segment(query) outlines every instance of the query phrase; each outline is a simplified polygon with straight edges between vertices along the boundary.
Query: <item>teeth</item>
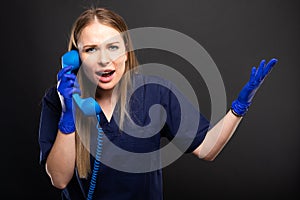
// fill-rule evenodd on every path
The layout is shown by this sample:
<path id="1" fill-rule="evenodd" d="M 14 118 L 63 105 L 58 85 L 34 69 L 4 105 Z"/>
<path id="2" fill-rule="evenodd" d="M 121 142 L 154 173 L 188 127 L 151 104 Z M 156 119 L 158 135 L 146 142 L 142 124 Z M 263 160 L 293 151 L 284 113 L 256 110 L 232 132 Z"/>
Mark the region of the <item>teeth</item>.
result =
<path id="1" fill-rule="evenodd" d="M 111 73 L 111 71 L 109 72 L 98 72 L 99 75 L 103 75 Z"/>
<path id="2" fill-rule="evenodd" d="M 101 76 L 107 76 L 115 72 L 114 71 L 113 69 L 112 71 L 102 72 L 98 72 L 97 74 Z"/>

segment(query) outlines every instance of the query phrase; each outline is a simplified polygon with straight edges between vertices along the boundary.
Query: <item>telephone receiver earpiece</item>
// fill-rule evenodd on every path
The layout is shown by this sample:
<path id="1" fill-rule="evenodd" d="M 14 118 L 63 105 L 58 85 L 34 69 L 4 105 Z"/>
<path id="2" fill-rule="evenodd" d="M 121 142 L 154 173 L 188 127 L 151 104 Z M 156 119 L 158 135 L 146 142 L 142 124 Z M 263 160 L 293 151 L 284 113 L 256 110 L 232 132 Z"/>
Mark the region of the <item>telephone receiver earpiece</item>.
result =
<path id="1" fill-rule="evenodd" d="M 72 66 L 72 70 L 71 71 L 78 69 L 80 66 L 80 62 L 79 55 L 77 50 L 71 50 L 67 52 L 62 56 L 61 60 L 62 68 L 69 66 Z"/>
<path id="2" fill-rule="evenodd" d="M 101 108 L 94 98 L 90 97 L 86 98 L 82 98 L 79 96 L 80 95 L 76 93 L 72 95 L 73 99 L 77 105 L 83 113 L 85 115 L 89 116 L 93 116 L 97 115 L 101 112 Z M 79 55 L 77 50 L 71 50 L 66 53 L 61 57 L 62 67 L 72 66 L 72 68 L 71 72 L 74 70 L 78 69 L 80 66 L 80 60 Z"/>

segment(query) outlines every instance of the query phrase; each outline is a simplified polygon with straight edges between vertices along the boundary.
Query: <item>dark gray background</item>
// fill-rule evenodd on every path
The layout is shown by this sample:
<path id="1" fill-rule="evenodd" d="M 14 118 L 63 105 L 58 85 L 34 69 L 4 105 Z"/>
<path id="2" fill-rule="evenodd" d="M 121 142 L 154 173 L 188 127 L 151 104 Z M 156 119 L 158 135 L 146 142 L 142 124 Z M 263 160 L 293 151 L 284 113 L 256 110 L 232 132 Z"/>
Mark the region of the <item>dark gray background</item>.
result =
<path id="1" fill-rule="evenodd" d="M 150 26 L 169 28 L 179 31 L 193 38 L 206 49 L 217 65 L 222 75 L 226 89 L 228 105 L 236 98 L 241 88 L 248 80 L 251 67 L 258 64 L 262 58 L 269 59 L 275 57 L 280 60 L 257 94 L 249 111 L 232 138 L 214 162 L 208 162 L 198 159 L 192 155 L 185 155 L 164 169 L 164 195 L 166 200 L 181 199 L 212 199 L 216 198 L 245 199 L 268 199 L 277 198 L 300 199 L 300 149 L 299 120 L 297 115 L 300 111 L 299 100 L 299 67 L 298 63 L 300 43 L 300 26 L 299 1 L 265 0 L 244 1 L 246 0 L 209 1 L 193 0 L 188 1 L 170 0 L 133 0 L 119 1 L 115 0 L 91 1 L 70 0 L 32 1 L 15 1 L 11 0 L 1 6 L 1 58 L 2 62 L 1 93 L 2 132 L 1 145 L 1 196 L 11 195 L 12 199 L 59 199 L 59 191 L 51 186 L 50 180 L 39 163 L 38 129 L 40 112 L 40 102 L 45 90 L 56 82 L 56 74 L 60 67 L 60 56 L 66 51 L 69 32 L 73 21 L 84 9 L 92 4 L 112 9 L 123 16 L 130 28 Z M 192 84 L 200 94 L 199 99 L 201 108 L 205 114 L 209 115 L 209 96 L 203 83 L 201 77 L 197 77 L 187 62 L 169 53 L 155 50 L 138 51 L 141 63 L 154 62 L 164 63 L 181 71 L 184 75 L 189 75 Z"/>

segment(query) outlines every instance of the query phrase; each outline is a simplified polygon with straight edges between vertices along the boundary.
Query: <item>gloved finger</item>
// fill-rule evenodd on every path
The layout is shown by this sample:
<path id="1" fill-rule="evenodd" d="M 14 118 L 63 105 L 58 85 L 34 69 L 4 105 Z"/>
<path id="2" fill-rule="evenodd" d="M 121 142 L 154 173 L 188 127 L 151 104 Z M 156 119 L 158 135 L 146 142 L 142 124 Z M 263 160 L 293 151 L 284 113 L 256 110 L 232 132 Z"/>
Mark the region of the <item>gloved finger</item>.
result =
<path id="1" fill-rule="evenodd" d="M 265 66 L 265 60 L 262 60 L 260 63 L 259 67 L 255 76 L 255 81 L 259 83 L 263 78 L 263 70 Z"/>
<path id="2" fill-rule="evenodd" d="M 74 87 L 79 88 L 80 88 L 80 86 L 77 80 L 77 78 L 74 82 Z"/>
<path id="3" fill-rule="evenodd" d="M 78 93 L 77 94 L 81 95 L 81 90 L 78 88 L 73 87 L 72 90 L 72 94 Z"/>
<path id="4" fill-rule="evenodd" d="M 69 87 L 77 88 L 80 89 L 80 83 L 79 85 L 78 80 L 75 76 L 76 79 L 72 79 L 68 80 L 67 84 L 68 84 Z"/>
<path id="5" fill-rule="evenodd" d="M 66 90 L 66 94 L 68 98 L 71 98 L 73 94 L 78 93 L 80 96 L 81 94 L 81 92 L 79 88 L 70 88 Z"/>
<path id="6" fill-rule="evenodd" d="M 254 83 L 255 79 L 256 72 L 256 70 L 257 72 L 256 67 L 252 67 L 250 78 L 249 82 L 252 84 Z"/>
<path id="7" fill-rule="evenodd" d="M 68 66 L 63 68 L 58 72 L 57 76 L 57 80 L 60 80 L 64 74 L 68 73 L 72 70 L 72 66 Z"/>
<path id="8" fill-rule="evenodd" d="M 60 82 L 65 83 L 71 80 L 75 81 L 76 77 L 76 75 L 71 73 L 72 74 L 64 74 L 62 75 L 60 80 L 58 81 L 62 81 Z"/>
<path id="9" fill-rule="evenodd" d="M 62 82 L 64 81 L 59 82 L 58 89 L 59 92 L 64 96 L 65 96 L 67 90 L 74 87 L 74 80 L 70 80 L 68 81 Z"/>
<path id="10" fill-rule="evenodd" d="M 70 74 L 64 74 L 63 76 L 68 80 L 74 80 L 75 82 L 76 76 L 76 75 L 72 73 Z"/>
<path id="11" fill-rule="evenodd" d="M 265 77 L 268 73 L 270 73 L 270 72 L 277 62 L 278 60 L 274 58 L 272 58 L 267 64 L 265 68 L 263 73 Z"/>
<path id="12" fill-rule="evenodd" d="M 66 82 L 66 86 L 70 88 L 73 87 L 74 87 L 75 80 L 71 79 Z"/>

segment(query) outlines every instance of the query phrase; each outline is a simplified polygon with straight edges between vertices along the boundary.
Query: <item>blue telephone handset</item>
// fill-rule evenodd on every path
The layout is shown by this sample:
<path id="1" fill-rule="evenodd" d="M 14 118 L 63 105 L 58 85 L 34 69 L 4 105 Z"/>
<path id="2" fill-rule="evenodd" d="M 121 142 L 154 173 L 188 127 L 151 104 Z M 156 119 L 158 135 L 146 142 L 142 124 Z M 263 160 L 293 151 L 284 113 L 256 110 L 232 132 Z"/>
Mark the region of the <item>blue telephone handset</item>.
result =
<path id="1" fill-rule="evenodd" d="M 72 96 L 74 101 L 83 113 L 84 115 L 89 116 L 96 116 L 98 120 L 97 128 L 98 132 L 98 136 L 97 141 L 98 141 L 94 164 L 93 170 L 91 178 L 90 185 L 87 197 L 88 200 L 92 199 L 96 184 L 97 177 L 100 165 L 100 160 L 102 152 L 103 132 L 102 128 L 99 126 L 100 122 L 100 116 L 101 108 L 94 98 L 90 97 L 86 98 L 81 98 L 79 94 L 76 93 Z M 79 69 L 81 63 L 80 60 L 79 55 L 77 50 L 71 50 L 66 53 L 61 57 L 62 67 L 72 66 L 72 70 L 71 71 Z"/>
<path id="2" fill-rule="evenodd" d="M 79 96 L 80 95 L 76 93 L 74 94 L 73 95 L 73 99 L 84 115 L 89 116 L 94 116 L 100 113 L 101 112 L 101 108 L 97 102 L 92 97 L 84 98 L 84 99 Z M 80 62 L 79 55 L 77 50 L 71 50 L 64 54 L 61 59 L 62 63 L 62 67 L 72 66 L 72 70 L 71 71 L 78 69 L 80 66 Z"/>

